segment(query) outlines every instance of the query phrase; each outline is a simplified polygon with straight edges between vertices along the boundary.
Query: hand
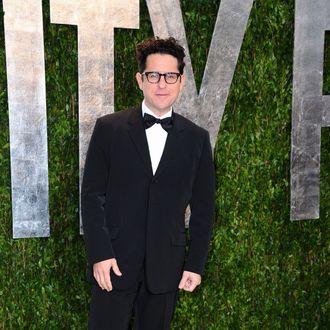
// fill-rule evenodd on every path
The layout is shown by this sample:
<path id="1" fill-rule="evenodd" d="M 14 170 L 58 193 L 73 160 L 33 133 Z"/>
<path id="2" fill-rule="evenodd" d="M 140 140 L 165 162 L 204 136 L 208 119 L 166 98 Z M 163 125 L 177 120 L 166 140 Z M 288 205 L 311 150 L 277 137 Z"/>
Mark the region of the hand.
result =
<path id="1" fill-rule="evenodd" d="M 102 290 L 107 290 L 108 292 L 112 290 L 112 285 L 110 277 L 110 270 L 112 269 L 116 276 L 122 276 L 122 274 L 117 264 L 117 262 L 115 258 L 111 258 L 100 262 L 95 263 L 93 266 L 93 274 L 97 282 Z"/>
<path id="2" fill-rule="evenodd" d="M 180 282 L 179 285 L 179 289 L 182 289 L 186 291 L 190 292 L 194 291 L 197 286 L 200 285 L 201 281 L 201 275 L 199 274 L 187 271 L 184 271 Z"/>

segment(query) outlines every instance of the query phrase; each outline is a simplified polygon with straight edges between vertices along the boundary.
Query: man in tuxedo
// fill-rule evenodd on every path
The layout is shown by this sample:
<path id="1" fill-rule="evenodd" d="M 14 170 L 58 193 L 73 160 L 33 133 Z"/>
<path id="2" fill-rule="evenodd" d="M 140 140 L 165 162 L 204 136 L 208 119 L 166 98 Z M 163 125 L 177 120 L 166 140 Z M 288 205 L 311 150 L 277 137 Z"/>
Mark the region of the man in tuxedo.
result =
<path id="1" fill-rule="evenodd" d="M 128 329 L 133 311 L 135 329 L 150 330 L 169 329 L 175 306 L 179 289 L 192 292 L 200 283 L 206 260 L 214 214 L 214 193 L 215 181 L 211 147 L 208 132 L 175 112 L 172 107 L 184 85 L 184 50 L 174 38 L 163 39 L 151 38 L 139 44 L 136 49 L 139 71 L 136 75 L 136 80 L 144 96 L 142 106 L 107 115 L 97 120 L 87 154 L 81 193 L 82 218 L 89 266 L 88 277 L 93 282 L 89 324 L 89 329 Z M 189 204 L 191 210 L 188 231 L 185 227 L 185 212 Z"/>

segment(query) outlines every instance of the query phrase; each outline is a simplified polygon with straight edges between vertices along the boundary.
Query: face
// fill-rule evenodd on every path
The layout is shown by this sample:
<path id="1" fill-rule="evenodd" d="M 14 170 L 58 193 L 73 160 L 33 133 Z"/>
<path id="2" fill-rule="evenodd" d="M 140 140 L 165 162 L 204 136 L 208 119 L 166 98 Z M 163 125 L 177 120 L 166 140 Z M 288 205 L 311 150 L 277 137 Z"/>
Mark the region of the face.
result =
<path id="1" fill-rule="evenodd" d="M 160 81 L 154 84 L 148 82 L 146 76 L 139 73 L 136 73 L 136 79 L 138 84 L 143 93 L 146 106 L 157 116 L 161 116 L 169 111 L 179 95 L 179 94 L 183 87 L 185 78 L 183 74 L 174 84 L 167 84 L 165 81 L 164 76 L 161 76 Z M 179 73 L 177 60 L 174 56 L 167 54 L 152 54 L 147 57 L 145 72 L 157 72 L 162 73 L 171 72 L 175 72 Z"/>

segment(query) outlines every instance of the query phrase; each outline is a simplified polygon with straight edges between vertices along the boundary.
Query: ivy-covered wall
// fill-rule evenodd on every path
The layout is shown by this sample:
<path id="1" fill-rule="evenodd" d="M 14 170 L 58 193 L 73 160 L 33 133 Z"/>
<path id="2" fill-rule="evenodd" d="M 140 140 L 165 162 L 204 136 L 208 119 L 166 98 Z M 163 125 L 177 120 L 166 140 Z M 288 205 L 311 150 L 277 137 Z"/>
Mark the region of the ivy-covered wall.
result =
<path id="1" fill-rule="evenodd" d="M 321 199 L 320 220 L 289 222 L 289 185 L 294 7 L 294 0 L 255 0 L 230 92 L 215 151 L 215 162 L 217 173 L 216 219 L 206 273 L 201 287 L 193 294 L 181 293 L 172 329 L 328 329 L 330 325 L 330 152 L 329 129 L 322 130 Z M 85 280 L 86 259 L 83 240 L 79 234 L 78 147 L 77 42 L 77 27 L 49 24 L 49 1 L 43 0 L 44 20 L 48 130 L 51 235 L 46 238 L 12 240 L 8 116 L 3 14 L 0 20 L 0 305 L 0 329 L 86 329 L 90 289 Z M 141 0 L 140 30 L 117 29 L 115 33 L 115 100 L 116 110 L 139 103 L 142 96 L 134 81 L 134 75 L 137 69 L 134 57 L 135 44 L 153 33 L 145 2 Z M 220 0 L 182 0 L 181 2 L 196 80 L 200 84 Z M 329 36 L 327 33 L 324 92 L 330 91 L 330 63 Z"/>

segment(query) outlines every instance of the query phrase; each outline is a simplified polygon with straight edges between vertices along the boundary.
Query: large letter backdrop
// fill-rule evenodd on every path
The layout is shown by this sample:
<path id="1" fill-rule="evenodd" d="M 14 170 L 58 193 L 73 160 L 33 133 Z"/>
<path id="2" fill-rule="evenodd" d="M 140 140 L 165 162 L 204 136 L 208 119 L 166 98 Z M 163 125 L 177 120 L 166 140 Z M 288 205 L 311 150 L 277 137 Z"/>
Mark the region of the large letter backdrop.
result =
<path id="1" fill-rule="evenodd" d="M 13 238 L 49 236 L 48 163 L 45 75 L 44 61 L 42 0 L 15 1 L 3 0 L 7 68 L 12 190 Z M 328 97 L 322 95 L 322 83 L 324 44 L 324 32 L 330 28 L 330 5 L 328 0 L 320 0 L 316 3 L 306 0 L 296 0 L 293 112 L 292 135 L 291 220 L 318 218 L 319 208 L 319 185 L 320 131 L 322 126 L 329 126 L 330 121 L 328 111 L 330 102 Z M 96 118 L 114 111 L 114 28 L 139 29 L 139 0 L 50 0 L 51 23 L 76 25 L 78 30 L 79 128 L 79 144 L 80 178 L 82 177 L 84 161 L 90 137 Z M 210 131 L 211 143 L 215 144 L 251 9 L 254 0 L 221 0 L 200 91 L 197 92 L 179 0 L 146 0 L 155 36 L 163 37 L 174 36 L 187 50 L 186 85 L 178 102 L 177 109 L 187 109 L 183 115 Z"/>

